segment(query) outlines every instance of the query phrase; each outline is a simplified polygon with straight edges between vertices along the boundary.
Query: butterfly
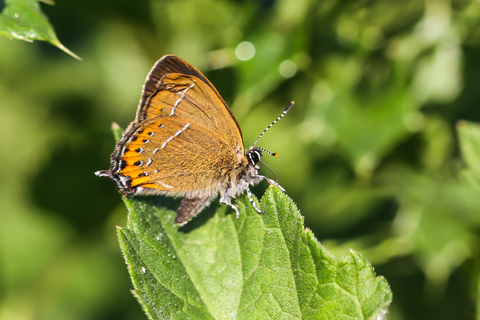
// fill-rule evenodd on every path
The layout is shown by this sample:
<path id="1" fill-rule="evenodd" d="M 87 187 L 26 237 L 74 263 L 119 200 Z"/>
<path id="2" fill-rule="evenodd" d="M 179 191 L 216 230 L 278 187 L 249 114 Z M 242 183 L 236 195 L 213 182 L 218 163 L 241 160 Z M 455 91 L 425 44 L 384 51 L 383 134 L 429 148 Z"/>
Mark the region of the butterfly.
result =
<path id="1" fill-rule="evenodd" d="M 182 198 L 175 220 L 178 225 L 184 225 L 210 204 L 213 199 L 220 194 L 220 203 L 227 205 L 235 211 L 238 219 L 240 210 L 231 202 L 235 197 L 246 192 L 252 205 L 257 212 L 262 213 L 255 202 L 249 187 L 265 180 L 285 191 L 277 182 L 258 173 L 263 151 L 277 157 L 277 154 L 255 146 L 262 135 L 274 124 L 286 114 L 293 104 L 293 101 L 276 120 L 262 132 L 252 147 L 245 151 L 241 129 L 233 114 L 215 88 L 203 74 L 184 60 L 174 55 L 166 55 L 157 61 L 146 78 L 135 120 L 127 128 L 118 142 L 110 159 L 111 165 L 110 169 L 97 171 L 96 175 L 114 180 L 122 194 L 139 196 L 148 195 L 162 195 Z"/>

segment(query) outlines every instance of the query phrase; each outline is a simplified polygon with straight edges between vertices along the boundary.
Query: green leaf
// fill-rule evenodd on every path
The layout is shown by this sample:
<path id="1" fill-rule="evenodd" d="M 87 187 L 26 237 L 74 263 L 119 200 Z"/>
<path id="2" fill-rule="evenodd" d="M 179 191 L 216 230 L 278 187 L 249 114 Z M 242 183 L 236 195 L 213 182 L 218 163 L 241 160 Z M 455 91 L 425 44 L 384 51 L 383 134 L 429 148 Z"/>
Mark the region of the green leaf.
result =
<path id="1" fill-rule="evenodd" d="M 82 60 L 78 56 L 61 44 L 56 35 L 53 28 L 45 15 L 41 11 L 37 0 L 6 0 L 6 6 L 0 15 L 0 34 L 12 39 L 18 39 L 31 42 L 34 40 L 38 40 L 47 41 L 77 59 Z M 54 4 L 53 1 L 43 1 L 50 4 Z"/>
<path id="2" fill-rule="evenodd" d="M 123 129 L 116 123 L 112 123 L 111 128 L 112 131 L 114 136 L 115 141 L 118 142 L 120 140 L 123 133 L 124 129 Z"/>
<path id="3" fill-rule="evenodd" d="M 235 202 L 241 213 L 239 220 L 227 207 L 213 204 L 183 228 L 173 224 L 176 206 L 173 198 L 149 197 L 124 198 L 129 211 L 127 227 L 117 229 L 121 247 L 135 288 L 134 293 L 150 319 L 372 319 L 382 319 L 393 296 L 384 277 L 376 277 L 372 267 L 365 258 L 353 251 L 338 261 L 317 241 L 311 231 L 304 229 L 303 219 L 295 205 L 289 198 L 275 187 L 269 187 L 259 206 L 266 212 L 258 215 L 244 195 Z"/>
<path id="4" fill-rule="evenodd" d="M 460 121 L 457 125 L 457 129 L 459 137 L 460 147 L 467 169 L 465 169 L 460 173 L 460 177 L 462 178 L 474 187 L 480 190 L 480 125 L 472 122 Z"/>

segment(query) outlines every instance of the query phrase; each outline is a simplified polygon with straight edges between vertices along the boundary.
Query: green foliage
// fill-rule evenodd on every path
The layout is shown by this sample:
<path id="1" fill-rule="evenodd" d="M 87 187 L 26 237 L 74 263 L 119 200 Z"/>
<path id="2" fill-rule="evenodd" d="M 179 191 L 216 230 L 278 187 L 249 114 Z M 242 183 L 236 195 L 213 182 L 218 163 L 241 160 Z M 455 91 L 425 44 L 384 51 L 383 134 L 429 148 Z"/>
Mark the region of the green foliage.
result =
<path id="1" fill-rule="evenodd" d="M 218 208 L 213 216 L 179 229 L 173 222 L 175 211 L 163 209 L 158 199 L 125 199 L 129 214 L 127 226 L 118 230 L 121 245 L 135 289 L 134 293 L 151 319 L 231 319 L 382 319 L 391 300 L 391 293 L 387 283 L 382 277 L 376 277 L 370 264 L 359 254 L 353 251 L 338 261 L 321 246 L 309 230 L 304 230 L 302 218 L 293 202 L 275 187 L 270 187 L 260 203 L 266 214 L 260 215 L 253 209 L 245 195 L 238 203 L 241 215 L 239 220 L 232 214 L 225 215 L 225 206 Z"/>
<path id="2" fill-rule="evenodd" d="M 466 121 L 458 122 L 457 129 L 459 134 L 460 146 L 465 163 L 467 168 L 460 173 L 462 178 L 466 180 L 471 185 L 477 189 L 480 189 L 480 125 Z"/>
<path id="3" fill-rule="evenodd" d="M 142 84 L 153 63 L 167 52 L 180 56 L 204 72 L 225 99 L 240 123 L 247 148 L 292 99 L 296 102 L 290 113 L 261 138 L 259 146 L 280 154 L 279 158 L 264 158 L 305 217 L 305 224 L 334 257 L 349 256 L 350 248 L 362 254 L 390 284 L 394 297 L 387 316 L 392 320 L 437 319 L 480 319 L 480 261 L 479 246 L 480 214 L 478 146 L 480 67 L 480 1 L 474 0 L 410 0 L 394 1 L 288 0 L 258 1 L 211 0 L 162 1 L 95 1 L 71 0 L 39 6 L 45 15 L 58 33 L 58 38 L 82 54 L 82 63 L 39 40 L 32 44 L 0 37 L 0 200 L 0 319 L 112 319 L 125 320 L 145 318 L 129 289 L 133 288 L 119 250 L 114 225 L 126 226 L 127 213 L 113 182 L 92 175 L 96 170 L 107 169 L 114 146 L 109 128 L 113 121 L 124 127 L 133 120 Z M 0 29 L 26 16 L 15 17 L 15 7 L 23 3 L 38 15 L 38 2 L 0 1 Z M 246 41 L 256 50 L 250 60 L 241 60 L 236 48 Z M 215 207 L 196 218 L 204 224 L 212 219 Z M 252 192 L 259 196 L 264 193 L 261 185 Z M 183 233 L 197 230 L 189 226 Z"/>
<path id="4" fill-rule="evenodd" d="M 40 11 L 40 7 L 37 0 L 6 0 L 6 6 L 0 15 L 0 34 L 12 39 L 18 39 L 26 41 L 40 40 L 49 42 L 73 57 L 80 59 L 80 58 L 61 44 L 46 16 Z M 50 4 L 54 4 L 53 1 L 43 1 Z"/>

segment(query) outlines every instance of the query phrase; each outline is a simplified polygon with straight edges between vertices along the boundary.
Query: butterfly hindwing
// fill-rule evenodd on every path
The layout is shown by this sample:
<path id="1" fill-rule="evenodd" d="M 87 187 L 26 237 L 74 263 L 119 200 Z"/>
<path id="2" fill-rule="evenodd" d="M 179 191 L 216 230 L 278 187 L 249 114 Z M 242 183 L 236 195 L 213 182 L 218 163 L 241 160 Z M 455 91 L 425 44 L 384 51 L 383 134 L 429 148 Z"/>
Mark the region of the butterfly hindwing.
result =
<path id="1" fill-rule="evenodd" d="M 129 135 L 124 137 L 125 142 L 120 154 L 120 163 L 119 170 L 115 173 L 120 181 L 126 181 L 124 190 L 126 193 L 143 194 L 190 195 L 206 195 L 216 193 L 220 187 L 219 180 L 219 174 L 226 176 L 232 171 L 236 163 L 236 155 L 233 150 L 223 139 L 219 139 L 215 132 L 207 130 L 193 122 L 171 117 L 159 117 L 145 122 Z"/>

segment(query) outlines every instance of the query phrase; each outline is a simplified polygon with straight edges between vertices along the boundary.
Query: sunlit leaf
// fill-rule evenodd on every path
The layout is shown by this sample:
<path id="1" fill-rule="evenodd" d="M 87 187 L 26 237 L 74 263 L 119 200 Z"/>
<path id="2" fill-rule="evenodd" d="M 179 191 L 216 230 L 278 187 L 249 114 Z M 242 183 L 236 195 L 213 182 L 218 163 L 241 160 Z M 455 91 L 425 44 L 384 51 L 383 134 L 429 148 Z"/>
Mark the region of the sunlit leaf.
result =
<path id="1" fill-rule="evenodd" d="M 37 0 L 6 0 L 6 6 L 0 15 L 0 34 L 12 39 L 18 39 L 26 41 L 40 40 L 49 42 L 73 57 L 80 59 L 79 57 L 64 46 L 58 39 L 52 26 L 45 15 L 41 11 Z M 50 4 L 54 3 L 50 1 L 44 1 Z"/>
<path id="2" fill-rule="evenodd" d="M 261 201 L 261 207 L 265 212 L 262 216 L 254 210 L 245 196 L 237 202 L 241 215 L 239 220 L 222 206 L 213 206 L 185 226 L 180 228 L 173 223 L 175 212 L 163 207 L 176 208 L 170 200 L 151 198 L 125 199 L 130 214 L 127 226 L 118 230 L 120 242 L 135 289 L 135 295 L 151 319 L 227 319 L 231 318 L 242 319 L 382 319 L 391 300 L 392 294 L 384 277 L 376 277 L 372 267 L 361 255 L 353 251 L 338 261 L 321 246 L 310 231 L 304 229 L 303 220 L 294 203 L 277 188 L 270 187 Z"/>

